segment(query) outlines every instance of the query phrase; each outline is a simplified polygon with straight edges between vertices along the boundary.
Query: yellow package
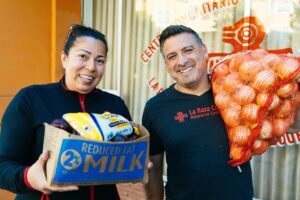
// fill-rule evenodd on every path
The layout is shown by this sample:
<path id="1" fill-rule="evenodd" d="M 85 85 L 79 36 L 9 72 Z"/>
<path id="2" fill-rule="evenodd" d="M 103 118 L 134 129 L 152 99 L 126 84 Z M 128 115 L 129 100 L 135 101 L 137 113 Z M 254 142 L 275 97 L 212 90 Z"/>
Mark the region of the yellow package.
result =
<path id="1" fill-rule="evenodd" d="M 120 115 L 110 113 L 106 112 L 102 114 L 88 113 L 78 112 L 80 113 L 68 113 L 63 115 L 63 117 L 69 124 L 73 128 L 82 136 L 90 139 L 102 141 L 108 141 L 117 135 L 122 135 L 126 136 L 131 134 L 134 132 L 134 128 L 127 119 Z"/>

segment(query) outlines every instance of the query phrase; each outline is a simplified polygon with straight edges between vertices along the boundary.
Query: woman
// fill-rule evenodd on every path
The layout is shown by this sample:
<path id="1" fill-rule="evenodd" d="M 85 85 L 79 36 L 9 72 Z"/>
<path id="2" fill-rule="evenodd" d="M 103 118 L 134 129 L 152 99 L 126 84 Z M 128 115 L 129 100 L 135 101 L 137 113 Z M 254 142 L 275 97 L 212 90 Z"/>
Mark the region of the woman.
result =
<path id="1" fill-rule="evenodd" d="M 20 200 L 50 199 L 53 200 L 82 200 L 105 199 L 110 200 L 119 199 L 118 193 L 115 185 L 106 185 L 86 187 L 69 186 L 57 187 L 51 187 L 47 184 L 44 170 L 45 164 L 49 156 L 49 152 L 42 152 L 44 133 L 44 122 L 51 123 L 54 119 L 61 118 L 64 113 L 77 112 L 83 112 L 102 113 L 106 111 L 113 113 L 119 114 L 130 120 L 131 118 L 127 108 L 122 99 L 113 95 L 96 88 L 102 77 L 103 76 L 108 49 L 106 40 L 103 34 L 91 28 L 80 25 L 73 25 L 66 39 L 64 49 L 61 55 L 62 65 L 65 70 L 65 74 L 61 81 L 57 83 L 42 85 L 35 85 L 27 87 L 19 91 L 6 110 L 3 116 L 2 123 L 2 128 L 0 138 L 0 187 L 11 191 L 17 194 L 15 199 Z"/>

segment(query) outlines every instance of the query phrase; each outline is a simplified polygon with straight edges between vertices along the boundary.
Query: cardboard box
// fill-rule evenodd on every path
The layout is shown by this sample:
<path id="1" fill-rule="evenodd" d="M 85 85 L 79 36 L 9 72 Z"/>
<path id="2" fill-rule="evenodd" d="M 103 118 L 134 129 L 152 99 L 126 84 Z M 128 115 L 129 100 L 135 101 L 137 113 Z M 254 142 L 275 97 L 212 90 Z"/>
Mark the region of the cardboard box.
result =
<path id="1" fill-rule="evenodd" d="M 134 124 L 139 130 L 142 136 L 134 141 L 118 142 L 104 142 L 87 139 L 80 136 L 71 134 L 63 130 L 45 123 L 44 149 L 50 150 L 50 157 L 46 165 L 46 170 L 47 180 L 50 185 L 93 185 L 130 182 L 142 182 L 146 183 L 148 180 L 148 171 L 147 167 L 149 151 L 149 134 L 143 126 L 135 123 Z"/>

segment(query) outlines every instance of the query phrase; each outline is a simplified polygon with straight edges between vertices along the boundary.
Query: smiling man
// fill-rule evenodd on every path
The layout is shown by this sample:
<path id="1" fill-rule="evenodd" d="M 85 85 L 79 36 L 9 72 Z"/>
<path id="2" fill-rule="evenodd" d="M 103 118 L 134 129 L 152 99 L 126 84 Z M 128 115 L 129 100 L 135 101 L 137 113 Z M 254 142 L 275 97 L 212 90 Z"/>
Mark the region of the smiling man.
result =
<path id="1" fill-rule="evenodd" d="M 229 160 L 229 145 L 226 131 L 224 123 L 215 105 L 212 91 L 210 81 L 207 75 L 206 64 L 208 57 L 207 49 L 198 35 L 195 31 L 187 27 L 180 25 L 174 25 L 166 28 L 162 33 L 160 37 L 161 52 L 167 66 L 168 72 L 175 81 L 175 83 L 161 93 L 149 100 L 145 107 L 143 117 L 143 124 L 148 130 L 150 134 L 150 160 L 154 163 L 149 176 L 149 182 L 145 186 L 147 198 L 153 200 L 163 200 L 164 192 L 162 176 L 164 152 L 166 156 L 167 166 L 167 182 L 165 188 L 166 200 L 199 200 L 203 199 L 208 200 L 251 200 L 253 196 L 252 174 L 249 162 L 246 163 L 239 167 L 232 167 L 227 163 Z"/>

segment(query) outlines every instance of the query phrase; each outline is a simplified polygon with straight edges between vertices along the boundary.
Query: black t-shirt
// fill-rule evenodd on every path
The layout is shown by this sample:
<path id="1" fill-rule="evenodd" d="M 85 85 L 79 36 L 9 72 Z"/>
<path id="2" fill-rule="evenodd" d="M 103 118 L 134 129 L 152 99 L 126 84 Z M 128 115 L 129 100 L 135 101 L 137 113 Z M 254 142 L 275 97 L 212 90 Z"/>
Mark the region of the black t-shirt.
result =
<path id="1" fill-rule="evenodd" d="M 229 159 L 229 144 L 224 123 L 214 103 L 212 89 L 200 96 L 191 95 L 182 93 L 176 90 L 171 86 L 163 92 L 149 100 L 146 105 L 143 116 L 143 124 L 148 130 L 150 134 L 150 154 L 155 155 L 166 152 L 167 170 L 168 181 L 166 185 L 166 193 L 167 199 L 197 200 L 201 199 L 208 200 L 250 200 L 253 196 L 252 175 L 249 162 L 241 166 L 240 165 L 241 173 L 237 167 L 233 167 L 228 164 Z"/>

